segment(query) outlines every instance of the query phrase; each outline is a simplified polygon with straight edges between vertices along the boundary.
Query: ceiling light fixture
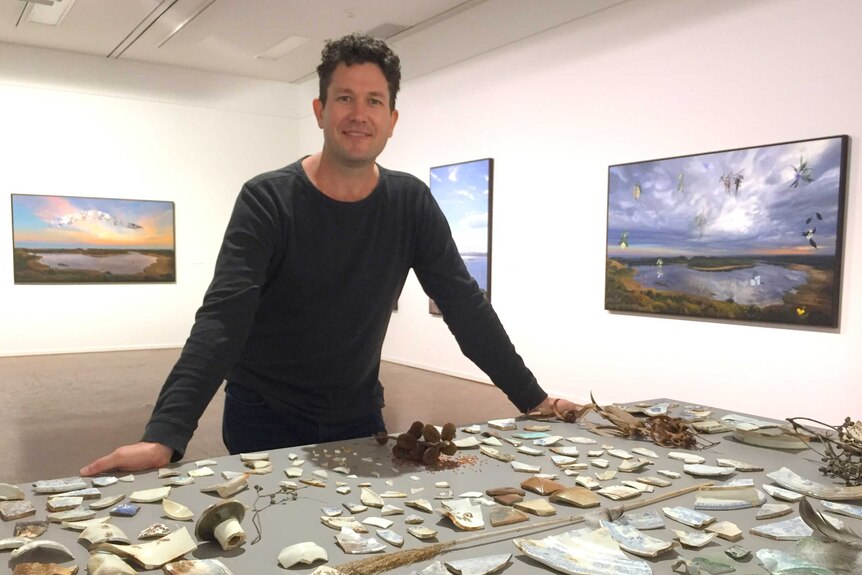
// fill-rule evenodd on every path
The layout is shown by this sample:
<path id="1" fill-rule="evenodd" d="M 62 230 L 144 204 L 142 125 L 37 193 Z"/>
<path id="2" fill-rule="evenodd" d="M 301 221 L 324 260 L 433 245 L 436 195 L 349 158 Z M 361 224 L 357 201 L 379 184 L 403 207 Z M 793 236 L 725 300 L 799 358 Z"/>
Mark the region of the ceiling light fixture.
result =
<path id="1" fill-rule="evenodd" d="M 300 47 L 310 41 L 310 38 L 298 36 L 290 36 L 257 55 L 256 54 L 255 58 L 275 61 L 280 59 L 288 53 Z"/>
<path id="2" fill-rule="evenodd" d="M 57 26 L 61 23 L 75 2 L 75 0 L 29 0 L 30 10 L 26 20 L 30 23 Z"/>
<path id="3" fill-rule="evenodd" d="M 199 6 L 198 9 L 182 22 L 175 27 L 156 47 L 160 48 L 190 23 L 199 16 L 213 4 L 214 4 L 216 0 L 208 0 Z"/>

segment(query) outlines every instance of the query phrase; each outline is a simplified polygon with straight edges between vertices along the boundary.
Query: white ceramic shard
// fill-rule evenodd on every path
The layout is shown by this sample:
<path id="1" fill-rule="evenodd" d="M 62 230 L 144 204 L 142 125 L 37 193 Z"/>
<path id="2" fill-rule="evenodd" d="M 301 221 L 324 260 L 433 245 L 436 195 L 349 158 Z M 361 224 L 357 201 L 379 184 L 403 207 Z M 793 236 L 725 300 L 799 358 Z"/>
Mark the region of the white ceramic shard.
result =
<path id="1" fill-rule="evenodd" d="M 460 449 L 468 449 L 477 447 L 482 443 L 473 435 L 451 441 Z"/>
<path id="2" fill-rule="evenodd" d="M 87 571 L 88 575 L 137 575 L 137 571 L 117 555 L 107 552 L 94 552 L 90 554 L 87 564 Z"/>
<path id="3" fill-rule="evenodd" d="M 170 529 L 165 525 L 161 523 L 155 523 L 145 528 L 139 533 L 138 538 L 142 540 L 155 539 L 159 539 L 168 535 L 171 533 Z"/>
<path id="4" fill-rule="evenodd" d="M 188 471 L 188 475 L 191 477 L 196 478 L 206 477 L 214 475 L 214 471 L 208 467 L 202 467 L 194 469 Z"/>
<path id="5" fill-rule="evenodd" d="M 222 498 L 229 498 L 238 493 L 244 490 L 248 487 L 248 479 L 249 475 L 246 473 L 242 473 L 236 477 L 229 479 L 225 481 L 201 488 L 201 492 L 208 493 L 215 492 Z"/>
<path id="6" fill-rule="evenodd" d="M 67 511 L 48 513 L 45 518 L 50 522 L 54 523 L 71 522 L 84 521 L 95 517 L 95 511 L 82 508 L 79 508 Z"/>
<path id="7" fill-rule="evenodd" d="M 422 526 L 415 526 L 407 528 L 408 533 L 421 540 L 427 539 L 431 539 L 437 536 L 437 531 L 431 528 L 426 527 Z"/>
<path id="8" fill-rule="evenodd" d="M 594 490 L 599 489 L 603 486 L 594 478 L 583 475 L 579 475 L 575 480 L 577 484 L 587 489 Z"/>
<path id="9" fill-rule="evenodd" d="M 346 509 L 352 514 L 361 513 L 368 510 L 368 506 L 352 502 L 347 502 L 343 504 Z"/>
<path id="10" fill-rule="evenodd" d="M 671 479 L 677 479 L 681 477 L 680 473 L 670 470 L 658 470 L 655 472 L 665 477 L 667 477 Z"/>
<path id="11" fill-rule="evenodd" d="M 622 549 L 638 556 L 645 557 L 655 557 L 669 550 L 673 547 L 673 541 L 665 541 L 645 534 L 632 526 L 603 520 L 600 525 L 607 528 L 612 537 Z"/>
<path id="12" fill-rule="evenodd" d="M 101 477 L 96 477 L 92 479 L 92 485 L 97 488 L 106 487 L 115 484 L 120 480 L 114 476 L 103 476 Z"/>
<path id="13" fill-rule="evenodd" d="M 563 439 L 563 436 L 553 435 L 546 437 L 540 438 L 532 441 L 533 445 L 543 447 L 551 446 L 557 443 Z"/>
<path id="14" fill-rule="evenodd" d="M 618 470 L 622 472 L 627 472 L 632 473 L 637 472 L 641 470 L 648 465 L 653 463 L 646 459 L 640 458 L 637 460 L 625 460 L 618 466 Z"/>
<path id="15" fill-rule="evenodd" d="M 405 541 L 403 537 L 399 534 L 391 530 L 387 529 L 381 529 L 376 531 L 377 536 L 386 542 L 394 546 L 399 548 L 403 546 Z"/>
<path id="16" fill-rule="evenodd" d="M 664 528 L 664 522 L 661 515 L 655 511 L 649 511 L 638 513 L 630 511 L 624 513 L 621 517 L 614 521 L 618 524 L 629 525 L 637 529 L 642 530 L 659 529 Z"/>
<path id="17" fill-rule="evenodd" d="M 240 454 L 240 460 L 243 462 L 260 461 L 269 460 L 270 458 L 269 453 L 265 452 L 259 452 L 255 453 L 244 453 Z"/>
<path id="18" fill-rule="evenodd" d="M 768 503 L 761 506 L 757 513 L 755 518 L 759 520 L 771 519 L 791 513 L 794 509 L 792 507 L 786 504 L 770 504 Z"/>
<path id="19" fill-rule="evenodd" d="M 613 479 L 617 474 L 616 470 L 606 470 L 595 474 L 596 479 L 599 481 L 609 481 Z"/>
<path id="20" fill-rule="evenodd" d="M 105 497 L 89 504 L 89 508 L 96 510 L 101 510 L 115 505 L 121 501 L 125 498 L 125 494 L 121 494 L 113 496 Z"/>
<path id="21" fill-rule="evenodd" d="M 522 445 L 516 449 L 520 453 L 533 456 L 540 456 L 544 454 L 544 451 L 540 449 L 536 449 L 531 447 Z"/>
<path id="22" fill-rule="evenodd" d="M 642 447 L 634 447 L 631 451 L 636 454 L 656 459 L 660 457 L 656 452 L 650 449 Z"/>
<path id="23" fill-rule="evenodd" d="M 326 470 L 318 469 L 312 472 L 313 475 L 320 478 L 324 479 L 328 479 L 328 474 Z"/>
<path id="24" fill-rule="evenodd" d="M 480 445 L 480 452 L 485 455 L 494 459 L 505 462 L 510 462 L 514 460 L 514 456 L 510 454 L 505 453 L 493 448 L 484 445 Z"/>
<path id="25" fill-rule="evenodd" d="M 609 449 L 607 452 L 608 455 L 621 459 L 627 460 L 633 457 L 629 452 L 621 449 Z"/>
<path id="26" fill-rule="evenodd" d="M 360 499 L 363 504 L 369 507 L 382 508 L 384 504 L 382 497 L 375 492 L 368 488 L 362 487 L 360 495 Z"/>
<path id="27" fill-rule="evenodd" d="M 492 436 L 490 437 L 484 437 L 480 440 L 481 444 L 486 445 L 497 447 L 503 446 L 503 443 L 497 438 Z"/>
<path id="28" fill-rule="evenodd" d="M 862 506 L 826 501 L 821 501 L 822 505 L 828 511 L 839 514 L 860 519 L 862 519 Z"/>
<path id="29" fill-rule="evenodd" d="M 321 522 L 328 527 L 339 531 L 344 527 L 350 528 L 353 531 L 359 533 L 367 533 L 367 529 L 353 517 L 333 517 L 321 516 Z"/>
<path id="30" fill-rule="evenodd" d="M 171 478 L 163 483 L 163 486 L 174 487 L 188 486 L 195 483 L 195 477 L 177 477 Z"/>
<path id="31" fill-rule="evenodd" d="M 157 478 L 161 479 L 180 476 L 182 472 L 178 469 L 172 468 L 162 468 L 157 471 Z"/>
<path id="32" fill-rule="evenodd" d="M 392 490 L 388 490 L 383 492 L 379 494 L 379 498 L 380 497 L 384 499 L 395 498 L 406 498 L 407 494 L 399 491 Z"/>
<path id="33" fill-rule="evenodd" d="M 33 485 L 33 492 L 42 494 L 64 493 L 75 490 L 85 489 L 88 487 L 85 481 L 79 477 L 69 477 L 60 479 L 36 481 Z"/>
<path id="34" fill-rule="evenodd" d="M 18 487 L 14 485 L 5 483 L 0 483 L 0 501 L 24 500 L 25 496 L 24 492 Z"/>
<path id="35" fill-rule="evenodd" d="M 648 563 L 638 559 L 630 559 L 623 553 L 606 528 L 592 530 L 584 528 L 536 540 L 523 538 L 514 539 L 513 543 L 521 551 L 533 559 L 558 571 L 574 575 L 652 575 L 652 569 Z"/>
<path id="36" fill-rule="evenodd" d="M 194 519 L 194 512 L 183 504 L 167 499 L 162 499 L 162 507 L 164 512 L 167 517 L 178 521 L 190 521 Z"/>
<path id="37" fill-rule="evenodd" d="M 517 429 L 514 418 L 507 418 L 503 419 L 489 420 L 487 423 L 489 427 L 500 430 L 513 430 Z"/>
<path id="38" fill-rule="evenodd" d="M 133 474 L 127 474 L 127 475 L 119 477 L 119 481 L 123 482 L 128 483 L 134 482 L 134 478 L 135 479 Z"/>
<path id="39" fill-rule="evenodd" d="M 551 452 L 561 456 L 566 456 L 570 457 L 575 458 L 579 456 L 579 449 L 575 446 L 556 446 L 556 445 L 549 448 Z"/>
<path id="40" fill-rule="evenodd" d="M 705 462 L 705 458 L 701 456 L 692 453 L 684 452 L 679 452 L 673 451 L 666 454 L 669 458 L 682 461 L 687 464 L 701 464 Z"/>
<path id="41" fill-rule="evenodd" d="M 289 478 L 300 478 L 303 474 L 303 469 L 299 467 L 289 467 L 284 470 L 285 475 Z"/>
<path id="42" fill-rule="evenodd" d="M 729 467 L 713 466 L 702 464 L 685 464 L 683 467 L 684 472 L 697 477 L 715 477 L 724 476 L 732 474 L 736 471 L 734 467 Z"/>
<path id="43" fill-rule="evenodd" d="M 342 495 L 345 495 L 351 493 L 351 487 L 349 486 L 343 485 L 345 486 L 339 486 L 336 488 L 336 492 Z"/>
<path id="44" fill-rule="evenodd" d="M 713 511 L 722 511 L 758 507 L 766 502 L 765 495 L 753 487 L 736 487 L 718 486 L 701 488 L 698 492 L 694 508 L 698 510 Z"/>
<path id="45" fill-rule="evenodd" d="M 794 541 L 802 538 L 811 536 L 814 532 L 808 525 L 807 526 L 799 515 L 787 520 L 754 527 L 750 529 L 750 533 L 775 540 L 784 541 Z"/>
<path id="46" fill-rule="evenodd" d="M 573 436 L 571 437 L 567 437 L 566 440 L 576 444 L 586 445 L 597 444 L 596 440 L 592 438 L 581 436 Z"/>
<path id="47" fill-rule="evenodd" d="M 159 539 L 146 543 L 130 545 L 118 545 L 110 543 L 104 543 L 95 547 L 96 550 L 105 550 L 116 554 L 122 557 L 131 559 L 146 569 L 155 569 L 177 559 L 185 554 L 197 549 L 197 545 L 187 529 L 183 527 L 177 531 Z"/>
<path id="48" fill-rule="evenodd" d="M 21 537 L 8 537 L 10 538 L 0 539 L 0 551 L 7 551 L 17 549 L 21 547 L 26 544 L 31 542 L 31 538 Z"/>
<path id="49" fill-rule="evenodd" d="M 834 501 L 862 499 L 862 485 L 852 486 L 835 486 L 816 483 L 802 477 L 786 467 L 767 474 L 767 476 L 784 488 L 818 499 L 824 499 Z"/>
<path id="50" fill-rule="evenodd" d="M 382 529 L 387 529 L 392 526 L 394 522 L 390 520 L 379 517 L 372 516 L 365 518 L 362 522 L 363 524 L 368 525 Z"/>
<path id="51" fill-rule="evenodd" d="M 706 527 L 706 532 L 714 533 L 719 537 L 728 541 L 735 542 L 741 539 L 743 535 L 742 532 L 737 525 L 729 521 L 719 521 Z"/>
<path id="52" fill-rule="evenodd" d="M 84 502 L 82 497 L 61 497 L 50 497 L 46 503 L 46 509 L 51 512 L 66 511 L 77 508 L 79 506 Z"/>
<path id="53" fill-rule="evenodd" d="M 441 491 L 436 495 L 435 494 L 435 499 L 440 500 L 451 499 L 454 497 L 454 493 L 450 488 L 449 490 L 445 490 Z"/>
<path id="54" fill-rule="evenodd" d="M 217 465 L 217 461 L 212 459 L 206 459 L 204 460 L 200 460 L 195 462 L 195 466 L 198 467 L 205 467 Z"/>
<path id="55" fill-rule="evenodd" d="M 404 523 L 410 525 L 416 525 L 421 524 L 425 521 L 422 517 L 414 514 L 410 514 L 405 516 Z"/>
<path id="56" fill-rule="evenodd" d="M 666 487 L 671 486 L 672 482 L 666 479 L 660 477 L 652 476 L 643 476 L 636 478 L 636 482 L 637 481 L 644 484 L 653 486 L 658 487 Z"/>
<path id="57" fill-rule="evenodd" d="M 679 506 L 673 507 L 663 507 L 662 510 L 667 517 L 685 525 L 695 528 L 701 528 L 715 521 L 715 517 L 700 512 L 695 510 Z"/>
<path id="58" fill-rule="evenodd" d="M 78 531 L 82 531 L 92 525 L 102 523 L 107 523 L 111 521 L 113 517 L 107 516 L 94 518 L 88 520 L 76 521 L 64 521 L 60 523 L 62 527 Z"/>
<path id="59" fill-rule="evenodd" d="M 741 472 L 754 472 L 763 471 L 764 467 L 743 462 L 733 459 L 717 458 L 717 462 L 719 466 L 731 467 Z"/>
<path id="60" fill-rule="evenodd" d="M 516 461 L 511 461 L 510 463 L 513 470 L 517 472 L 532 473 L 537 473 L 541 472 L 541 466 L 528 464 Z"/>
<path id="61" fill-rule="evenodd" d="M 132 492 L 129 497 L 130 501 L 138 503 L 144 503 L 159 502 L 168 497 L 170 493 L 171 487 L 167 486 L 168 487 L 163 487 Z"/>
<path id="62" fill-rule="evenodd" d="M 444 514 L 450 519 L 457 528 L 464 530 L 477 530 L 485 528 L 481 506 L 473 505 L 469 500 L 463 499 L 453 499 L 442 503 L 443 510 Z"/>
<path id="63" fill-rule="evenodd" d="M 469 426 L 462 429 L 465 433 L 476 434 L 480 433 L 481 432 L 481 428 L 478 424 L 474 424 L 474 425 Z"/>
<path id="64" fill-rule="evenodd" d="M 776 499 L 794 502 L 801 500 L 803 496 L 803 494 L 780 487 L 769 485 L 763 485 L 763 489 L 770 495 Z"/>
<path id="65" fill-rule="evenodd" d="M 415 509 L 429 513 L 433 512 L 433 508 L 431 504 L 428 500 L 424 499 L 417 499 L 405 501 L 405 505 L 406 505 Z"/>
<path id="66" fill-rule="evenodd" d="M 707 544 L 717 537 L 717 533 L 690 532 L 692 531 L 672 529 L 675 535 L 675 538 L 685 547 L 694 548 L 699 549 Z"/>
<path id="67" fill-rule="evenodd" d="M 286 569 L 300 563 L 311 565 L 316 561 L 328 561 L 327 551 L 315 542 L 310 541 L 294 544 L 286 547 L 282 549 L 278 556 L 278 561 L 281 566 Z"/>
<path id="68" fill-rule="evenodd" d="M 638 481 L 630 480 L 623 480 L 622 484 L 626 486 L 637 490 L 643 493 L 653 493 L 656 489 L 652 486 Z"/>
<path id="69" fill-rule="evenodd" d="M 9 567 L 14 569 L 16 565 L 24 563 L 63 563 L 74 560 L 74 556 L 67 547 L 57 541 L 41 540 L 31 541 L 13 550 L 10 555 L 8 563 Z"/>
<path id="70" fill-rule="evenodd" d="M 482 492 L 476 491 L 470 491 L 468 492 L 464 492 L 460 494 L 458 494 L 457 498 L 479 498 L 483 496 Z"/>
<path id="71" fill-rule="evenodd" d="M 130 544 L 131 542 L 124 532 L 119 527 L 109 523 L 92 524 L 82 531 L 78 538 L 84 547 L 88 549 L 95 545 L 102 543 Z"/>
<path id="72" fill-rule="evenodd" d="M 598 468 L 605 469 L 609 467 L 610 463 L 608 460 L 601 458 L 597 458 L 590 461 L 591 465 Z"/>
<path id="73" fill-rule="evenodd" d="M 749 477 L 737 477 L 726 480 L 718 486 L 721 487 L 754 487 L 755 485 L 754 479 Z"/>
<path id="74" fill-rule="evenodd" d="M 623 485 L 610 485 L 599 489 L 597 493 L 615 501 L 620 500 L 627 499 L 638 496 L 641 492 L 637 489 Z"/>
<path id="75" fill-rule="evenodd" d="M 325 506 L 321 508 L 322 513 L 326 516 L 330 517 L 334 517 L 341 516 L 344 510 L 342 506 L 333 505 L 329 506 Z"/>
<path id="76" fill-rule="evenodd" d="M 510 564 L 512 553 L 506 554 L 498 554 L 481 557 L 449 561 L 445 562 L 445 566 L 456 575 L 487 575 L 500 572 Z"/>
<path id="77" fill-rule="evenodd" d="M 574 457 L 561 455 L 552 455 L 551 458 L 552 462 L 559 467 L 565 467 L 576 463 L 578 458 Z"/>
<path id="78" fill-rule="evenodd" d="M 166 564 L 162 567 L 165 575 L 232 575 L 232 573 L 224 563 L 217 559 L 197 559 L 195 560 L 182 560 Z"/>

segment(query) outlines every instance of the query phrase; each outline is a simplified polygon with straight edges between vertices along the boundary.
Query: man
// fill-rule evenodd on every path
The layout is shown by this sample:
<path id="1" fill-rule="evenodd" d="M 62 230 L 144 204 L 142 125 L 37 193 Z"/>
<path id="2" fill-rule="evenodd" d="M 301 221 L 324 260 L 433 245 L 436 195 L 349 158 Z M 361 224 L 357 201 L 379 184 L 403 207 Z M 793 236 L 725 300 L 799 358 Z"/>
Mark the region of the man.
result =
<path id="1" fill-rule="evenodd" d="M 378 379 L 381 351 L 392 308 L 412 267 L 426 292 L 434 299 L 465 354 L 486 372 L 520 410 L 551 412 L 552 404 L 514 348 L 492 308 L 463 264 L 443 215 L 425 184 L 414 177 L 377 166 L 376 159 L 390 138 L 398 118 L 395 101 L 401 79 L 399 58 L 381 41 L 357 34 L 327 43 L 319 68 L 320 95 L 313 103 L 314 113 L 324 136 L 323 150 L 279 170 L 258 176 L 242 187 L 220 250 L 213 279 L 181 356 L 163 387 L 141 442 L 120 448 L 80 470 L 83 476 L 111 470 L 139 470 L 156 468 L 181 459 L 199 418 L 223 380 L 227 379 L 223 434 L 228 451 L 236 453 L 370 436 L 386 429 L 382 418 L 383 390 Z M 576 405 L 558 399 L 560 410 L 574 409 Z"/>

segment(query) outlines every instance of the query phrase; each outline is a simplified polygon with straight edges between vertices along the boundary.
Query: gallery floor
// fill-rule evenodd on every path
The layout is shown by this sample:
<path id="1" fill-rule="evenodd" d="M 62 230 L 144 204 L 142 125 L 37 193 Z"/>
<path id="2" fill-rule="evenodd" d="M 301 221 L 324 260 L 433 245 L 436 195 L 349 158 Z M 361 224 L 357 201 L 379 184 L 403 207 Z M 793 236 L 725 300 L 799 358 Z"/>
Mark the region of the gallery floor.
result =
<path id="1" fill-rule="evenodd" d="M 164 380 L 179 355 L 179 349 L 153 350 L 0 358 L 0 380 L 3 390 L 0 415 L 0 482 L 15 483 L 76 475 L 83 465 L 120 445 L 137 441 Z M 405 430 L 416 419 L 441 425 L 449 420 L 457 425 L 516 415 L 517 410 L 498 389 L 492 386 L 391 363 L 383 362 L 380 378 L 386 390 L 385 421 L 390 432 Z M 187 460 L 225 455 L 226 451 L 221 441 L 220 421 L 224 395 L 220 390 L 202 418 L 186 455 Z"/>

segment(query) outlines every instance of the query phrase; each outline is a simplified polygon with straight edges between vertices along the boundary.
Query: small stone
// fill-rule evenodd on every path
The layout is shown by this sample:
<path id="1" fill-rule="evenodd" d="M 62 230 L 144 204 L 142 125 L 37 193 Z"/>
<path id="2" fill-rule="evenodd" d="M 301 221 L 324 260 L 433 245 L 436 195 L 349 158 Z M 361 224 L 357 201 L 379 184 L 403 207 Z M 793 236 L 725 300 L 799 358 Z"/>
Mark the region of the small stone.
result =
<path id="1" fill-rule="evenodd" d="M 742 546 L 738 545 L 729 546 L 725 551 L 726 554 L 733 559 L 739 561 L 744 559 L 750 555 L 752 551 Z"/>

